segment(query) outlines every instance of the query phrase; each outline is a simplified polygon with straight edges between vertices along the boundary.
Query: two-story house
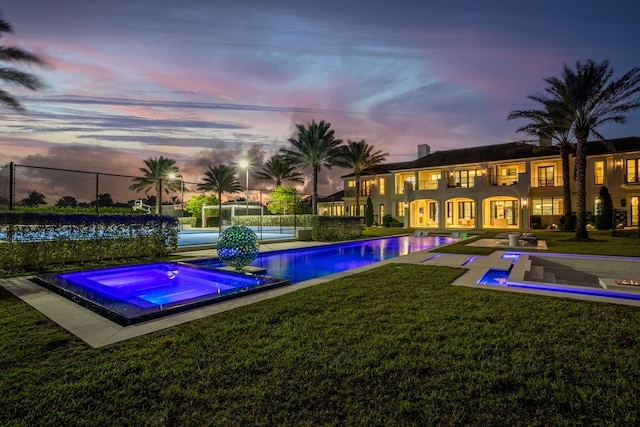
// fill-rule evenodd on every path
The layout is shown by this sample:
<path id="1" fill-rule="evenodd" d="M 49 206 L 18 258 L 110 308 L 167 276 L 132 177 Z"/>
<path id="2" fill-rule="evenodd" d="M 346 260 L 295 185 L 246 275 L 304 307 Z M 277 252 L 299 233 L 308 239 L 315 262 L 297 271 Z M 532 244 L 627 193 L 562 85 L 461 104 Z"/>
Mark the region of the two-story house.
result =
<path id="1" fill-rule="evenodd" d="M 419 157 L 413 161 L 380 165 L 369 175 L 363 176 L 357 189 L 353 174 L 344 176 L 343 208 L 337 209 L 335 200 L 331 200 L 331 207 L 324 205 L 328 202 L 319 203 L 319 215 L 354 215 L 356 190 L 360 193 L 361 213 L 368 196 L 372 197 L 376 218 L 380 219 L 388 213 L 408 227 L 442 229 L 529 228 L 533 222 L 542 227 L 558 224 L 567 207 L 563 206 L 562 191 L 563 180 L 559 147 L 547 143 L 535 144 L 519 142 L 505 144 L 432 152 L 426 143 L 418 147 Z M 615 210 L 627 212 L 627 226 L 638 225 L 638 206 L 640 199 L 640 137 L 630 137 L 603 141 L 590 142 L 587 147 L 587 210 L 596 213 L 600 187 L 606 186 L 611 194 Z M 570 165 L 573 211 L 575 211 L 575 157 L 572 155 Z"/>

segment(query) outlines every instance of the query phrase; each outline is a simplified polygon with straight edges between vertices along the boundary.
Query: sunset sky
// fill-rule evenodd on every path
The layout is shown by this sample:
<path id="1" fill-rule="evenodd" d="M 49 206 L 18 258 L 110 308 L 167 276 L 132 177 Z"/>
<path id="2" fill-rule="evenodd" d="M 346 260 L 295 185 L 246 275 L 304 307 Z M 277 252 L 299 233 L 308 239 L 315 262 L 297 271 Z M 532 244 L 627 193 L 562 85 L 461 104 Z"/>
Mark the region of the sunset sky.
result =
<path id="1" fill-rule="evenodd" d="M 576 61 L 608 59 L 617 77 L 640 63 L 640 5 L 637 1 L 551 0 L 530 1 L 336 0 L 315 1 L 269 0 L 192 0 L 170 1 L 135 0 L 3 0 L 0 11 L 16 32 L 0 39 L 0 44 L 20 46 L 44 57 L 52 67 L 32 70 L 48 85 L 43 91 L 31 92 L 4 85 L 28 110 L 23 116 L 3 108 L 0 136 L 0 165 L 8 162 L 134 175 L 144 159 L 161 155 L 175 159 L 187 181 L 198 182 L 208 165 L 233 164 L 249 155 L 255 167 L 287 144 L 296 123 L 328 120 L 340 139 L 364 140 L 389 154 L 388 161 L 404 161 L 417 157 L 417 144 L 428 143 L 433 151 L 503 143 L 530 138 L 514 131 L 523 123 L 506 119 L 511 110 L 535 107 L 525 96 L 543 93 L 545 77 L 559 76 L 564 64 L 574 65 Z M 605 137 L 640 136 L 640 112 L 632 113 L 626 125 L 614 125 L 600 129 Z M 320 192 L 326 195 L 341 188 L 343 169 L 321 173 Z M 251 180 L 251 188 L 265 185 Z"/>

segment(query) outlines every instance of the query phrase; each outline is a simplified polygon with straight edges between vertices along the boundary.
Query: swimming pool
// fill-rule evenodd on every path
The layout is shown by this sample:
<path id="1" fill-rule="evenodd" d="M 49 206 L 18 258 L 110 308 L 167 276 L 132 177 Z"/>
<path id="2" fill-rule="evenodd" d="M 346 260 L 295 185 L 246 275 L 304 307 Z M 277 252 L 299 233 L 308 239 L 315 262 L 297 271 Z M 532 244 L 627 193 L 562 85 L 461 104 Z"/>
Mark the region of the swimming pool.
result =
<path id="1" fill-rule="evenodd" d="M 31 280 L 121 325 L 126 326 L 206 305 L 350 269 L 459 240 L 445 237 L 431 237 L 397 236 L 391 237 L 261 254 L 253 265 L 266 268 L 267 275 L 221 270 L 222 264 L 217 258 L 188 263 L 165 262 L 65 273 L 36 274 Z"/>
<path id="2" fill-rule="evenodd" d="M 415 252 L 430 249 L 441 245 L 458 241 L 458 238 L 430 236 L 426 237 L 410 236 L 395 236 L 383 238 L 373 239 L 302 249 L 287 250 L 261 253 L 251 265 L 265 269 L 267 275 L 288 280 L 292 283 L 296 283 L 355 268 Z M 193 265 L 210 268 L 217 268 L 224 265 L 219 259 L 206 259 L 188 262 Z"/>
<path id="3" fill-rule="evenodd" d="M 289 281 L 258 275 L 208 269 L 169 262 L 156 263 L 67 273 L 37 275 L 31 280 L 123 326 L 129 325 L 225 300 L 289 284 Z"/>
<path id="4" fill-rule="evenodd" d="M 584 295 L 620 299 L 640 301 L 640 292 L 635 286 L 619 285 L 616 279 L 623 279 L 631 275 L 637 264 L 637 258 L 612 257 L 592 255 L 552 254 L 538 254 L 505 252 L 501 258 L 513 260 L 509 270 L 489 269 L 476 284 L 493 285 L 537 291 L 546 291 L 563 294 Z M 515 266 L 522 259 L 526 266 L 516 274 L 512 273 Z"/>

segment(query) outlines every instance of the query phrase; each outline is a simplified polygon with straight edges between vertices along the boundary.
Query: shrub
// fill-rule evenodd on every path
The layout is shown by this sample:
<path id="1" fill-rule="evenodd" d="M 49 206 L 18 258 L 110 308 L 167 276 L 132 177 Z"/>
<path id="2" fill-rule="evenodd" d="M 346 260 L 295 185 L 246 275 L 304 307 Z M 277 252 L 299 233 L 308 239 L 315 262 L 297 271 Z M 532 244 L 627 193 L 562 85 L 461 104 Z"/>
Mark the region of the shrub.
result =
<path id="1" fill-rule="evenodd" d="M 175 218 L 155 215 L 121 215 L 67 214 L 30 212 L 0 212 L 0 271 L 21 271 L 34 268 L 41 268 L 51 264 L 84 261 L 96 261 L 144 257 L 157 258 L 165 256 L 177 246 L 178 222 Z"/>
<path id="2" fill-rule="evenodd" d="M 352 239 L 361 236 L 362 228 L 361 217 L 343 217 L 321 216 L 313 216 L 312 221 L 312 239 L 319 241 L 335 241 Z"/>
<path id="3" fill-rule="evenodd" d="M 262 216 L 258 215 L 236 216 L 232 218 L 232 225 L 256 226 L 263 225 L 261 226 L 292 227 L 299 227 L 312 228 L 312 219 L 315 215 L 305 214 L 300 215 L 264 215 Z"/>
<path id="4" fill-rule="evenodd" d="M 597 214 L 595 218 L 595 222 L 597 229 L 602 230 L 607 230 L 612 228 L 613 222 L 613 204 L 611 196 L 606 186 L 601 186 L 599 193 L 599 198 L 600 202 L 598 205 L 598 209 Z"/>
<path id="5" fill-rule="evenodd" d="M 367 199 L 364 215 L 365 219 L 365 225 L 368 227 L 372 226 L 374 221 L 374 210 L 372 201 L 370 195 Z"/>
<path id="6" fill-rule="evenodd" d="M 385 214 L 382 220 L 382 225 L 385 227 L 400 227 L 404 224 L 394 218 L 393 217 L 393 216 L 389 214 Z"/>

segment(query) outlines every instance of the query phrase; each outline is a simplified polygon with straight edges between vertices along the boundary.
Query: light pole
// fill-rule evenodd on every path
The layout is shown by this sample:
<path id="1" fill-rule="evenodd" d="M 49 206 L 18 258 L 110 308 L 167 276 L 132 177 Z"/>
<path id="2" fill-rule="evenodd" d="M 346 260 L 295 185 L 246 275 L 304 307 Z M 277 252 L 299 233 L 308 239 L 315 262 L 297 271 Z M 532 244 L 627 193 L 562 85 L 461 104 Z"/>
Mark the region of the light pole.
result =
<path id="1" fill-rule="evenodd" d="M 243 160 L 238 163 L 240 167 L 245 169 L 246 173 L 246 214 L 248 217 L 248 196 L 249 192 L 248 183 L 248 175 L 249 165 L 248 161 L 244 160 Z"/>

